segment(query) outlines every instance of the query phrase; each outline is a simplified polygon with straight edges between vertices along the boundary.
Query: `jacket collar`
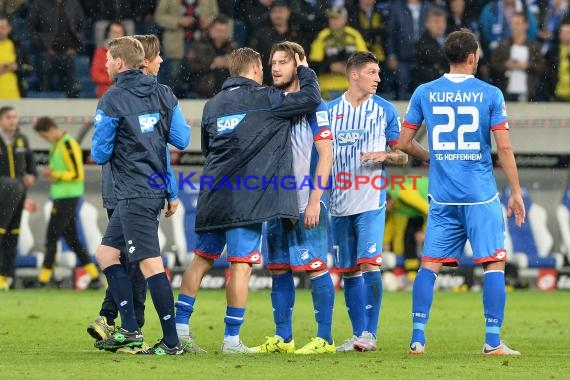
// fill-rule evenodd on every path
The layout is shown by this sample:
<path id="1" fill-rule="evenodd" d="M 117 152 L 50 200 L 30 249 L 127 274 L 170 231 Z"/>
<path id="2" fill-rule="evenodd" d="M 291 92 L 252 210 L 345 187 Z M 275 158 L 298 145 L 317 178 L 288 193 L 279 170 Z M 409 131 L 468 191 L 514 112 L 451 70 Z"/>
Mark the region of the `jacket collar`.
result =
<path id="1" fill-rule="evenodd" d="M 229 78 L 224 82 L 222 86 L 222 90 L 225 90 L 229 88 L 241 86 L 250 86 L 261 87 L 261 85 L 256 82 L 255 81 L 241 76 L 236 76 L 238 77 L 231 77 Z"/>

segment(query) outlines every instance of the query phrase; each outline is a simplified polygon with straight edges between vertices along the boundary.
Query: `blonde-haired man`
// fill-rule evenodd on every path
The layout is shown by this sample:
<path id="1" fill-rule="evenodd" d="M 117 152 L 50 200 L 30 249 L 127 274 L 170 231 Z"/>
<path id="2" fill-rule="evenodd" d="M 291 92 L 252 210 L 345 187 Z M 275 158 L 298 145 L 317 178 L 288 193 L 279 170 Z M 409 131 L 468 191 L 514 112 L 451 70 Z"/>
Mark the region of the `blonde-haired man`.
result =
<path id="1" fill-rule="evenodd" d="M 296 194 L 279 185 L 280 181 L 292 172 L 291 120 L 315 109 L 321 101 L 316 75 L 308 66 L 306 58 L 295 55 L 295 65 L 301 85 L 300 92 L 286 94 L 275 88 L 262 86 L 263 70 L 259 53 L 249 48 L 240 48 L 231 53 L 229 66 L 231 78 L 225 81 L 220 92 L 206 103 L 202 119 L 202 151 L 206 158 L 202 178 L 213 178 L 212 186 L 201 186 L 197 207 L 196 226 L 198 237 L 194 260 L 185 272 L 177 304 L 176 324 L 180 340 L 193 344 L 189 328 L 189 319 L 194 309 L 194 302 L 199 290 L 201 280 L 219 256 L 227 242 L 227 257 L 231 264 L 231 278 L 227 286 L 227 306 L 225 320 L 226 324 L 221 352 L 225 354 L 252 353 L 256 351 L 244 345 L 239 338 L 240 327 L 243 323 L 248 294 L 248 285 L 252 264 L 258 264 L 261 260 L 260 246 L 262 222 L 275 218 L 296 222 L 299 216 Z M 243 178 L 248 178 L 247 183 L 242 183 Z"/>
<path id="2" fill-rule="evenodd" d="M 184 149 L 190 141 L 190 130 L 180 109 L 176 98 L 169 87 L 157 83 L 156 76 L 146 75 L 139 69 L 144 65 L 145 52 L 141 43 L 133 37 L 122 37 L 109 41 L 106 66 L 110 78 L 117 81 L 100 99 L 94 120 L 95 128 L 92 143 L 92 158 L 99 164 L 110 162 L 117 205 L 111 217 L 101 244 L 96 253 L 96 257 L 108 280 L 110 291 L 119 309 L 122 325 L 111 337 L 95 342 L 95 348 L 113 351 L 123 347 L 141 347 L 144 341 L 135 317 L 132 288 L 125 268 L 119 261 L 120 249 L 127 249 L 129 262 L 138 262 L 149 288 L 162 327 L 163 337 L 155 346 L 136 353 L 155 355 L 182 355 L 185 349 L 179 344 L 174 321 L 174 301 L 169 281 L 165 273 L 158 242 L 158 222 L 165 198 L 169 199 L 167 216 L 174 213 L 179 203 L 178 197 L 168 193 L 167 186 L 149 187 L 149 176 L 156 173 L 166 173 L 169 163 L 167 142 L 179 149 Z"/>

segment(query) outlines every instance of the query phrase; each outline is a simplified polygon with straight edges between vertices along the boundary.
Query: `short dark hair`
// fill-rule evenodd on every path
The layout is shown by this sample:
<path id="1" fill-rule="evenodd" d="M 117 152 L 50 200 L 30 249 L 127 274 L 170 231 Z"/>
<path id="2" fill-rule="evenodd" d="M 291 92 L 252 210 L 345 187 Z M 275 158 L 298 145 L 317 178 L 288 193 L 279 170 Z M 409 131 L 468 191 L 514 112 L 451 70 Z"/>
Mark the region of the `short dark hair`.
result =
<path id="1" fill-rule="evenodd" d="M 57 124 L 56 124 L 55 120 L 49 117 L 45 116 L 46 117 L 42 117 L 38 118 L 34 126 L 34 130 L 39 133 L 44 132 L 46 132 L 52 128 L 57 128 Z"/>
<path id="2" fill-rule="evenodd" d="M 4 106 L 0 108 L 0 117 L 1 119 L 4 115 L 6 113 L 10 111 L 15 110 L 15 108 L 11 106 Z"/>
<path id="3" fill-rule="evenodd" d="M 465 63 L 469 54 L 476 53 L 479 47 L 476 37 L 473 33 L 466 29 L 462 29 L 451 33 L 446 39 L 443 47 L 446 57 L 451 65 Z"/>
<path id="4" fill-rule="evenodd" d="M 437 6 L 434 6 L 428 11 L 427 18 L 434 17 L 447 17 L 447 15 L 446 11 L 442 8 Z"/>
<path id="5" fill-rule="evenodd" d="M 221 24 L 230 24 L 230 19 L 226 16 L 224 14 L 220 14 L 215 17 L 214 17 L 209 26 L 210 26 L 216 23 Z"/>
<path id="6" fill-rule="evenodd" d="M 360 51 L 352 53 L 349 57 L 347 61 L 346 68 L 347 73 L 353 68 L 359 69 L 364 65 L 368 63 L 372 63 L 379 64 L 378 58 L 373 54 L 369 52 L 364 52 Z"/>

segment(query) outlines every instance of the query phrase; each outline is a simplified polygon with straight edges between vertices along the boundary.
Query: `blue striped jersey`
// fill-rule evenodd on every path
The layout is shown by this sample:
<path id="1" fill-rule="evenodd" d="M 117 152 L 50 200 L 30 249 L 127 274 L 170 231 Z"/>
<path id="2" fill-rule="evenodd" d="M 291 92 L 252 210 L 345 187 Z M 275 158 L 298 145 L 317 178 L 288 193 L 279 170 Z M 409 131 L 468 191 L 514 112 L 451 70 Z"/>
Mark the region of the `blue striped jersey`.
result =
<path id="1" fill-rule="evenodd" d="M 315 172 L 319 157 L 314 142 L 321 140 L 332 140 L 332 137 L 326 103 L 321 100 L 321 104 L 311 113 L 301 117 L 294 119 L 291 133 L 293 157 L 293 168 L 298 197 L 299 212 L 304 212 L 308 203 L 310 192 L 312 188 L 325 188 L 326 177 L 319 179 L 315 178 Z M 327 192 L 325 191 L 321 199 L 326 204 L 326 199 Z"/>
<path id="2" fill-rule="evenodd" d="M 446 74 L 440 78 L 420 86 L 414 91 L 405 116 L 404 127 L 418 129 L 424 120 L 427 128 L 430 156 L 429 179 L 429 195 L 435 202 L 453 204 L 468 204 L 485 202 L 495 197 L 498 192 L 494 176 L 491 155 L 491 131 L 508 129 L 507 115 L 504 97 L 499 89 L 469 75 L 457 74 Z"/>
<path id="3" fill-rule="evenodd" d="M 363 164 L 360 159 L 361 153 L 386 151 L 388 145 L 395 144 L 399 138 L 400 130 L 400 121 L 397 111 L 393 105 L 384 99 L 376 95 L 372 95 L 356 109 L 346 99 L 343 95 L 329 103 L 329 113 L 334 140 L 333 147 L 333 184 L 330 197 L 330 208 L 332 216 L 347 216 L 378 209 L 385 203 L 385 185 L 380 182 L 378 178 L 384 175 L 383 164 Z M 367 178 L 370 183 L 362 185 L 356 185 L 356 176 L 360 176 L 364 182 Z M 374 187 L 371 182 L 376 182 Z"/>

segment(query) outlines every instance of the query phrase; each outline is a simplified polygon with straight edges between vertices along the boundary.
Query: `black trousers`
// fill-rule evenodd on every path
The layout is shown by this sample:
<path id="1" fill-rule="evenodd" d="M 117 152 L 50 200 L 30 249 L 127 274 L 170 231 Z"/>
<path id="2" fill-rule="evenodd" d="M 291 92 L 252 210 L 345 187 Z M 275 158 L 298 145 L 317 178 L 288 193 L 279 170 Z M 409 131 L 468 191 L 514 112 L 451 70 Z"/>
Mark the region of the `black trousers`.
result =
<path id="1" fill-rule="evenodd" d="M 52 269 L 57 249 L 57 243 L 60 237 L 63 237 L 66 242 L 76 254 L 78 259 L 83 266 L 92 262 L 89 254 L 79 239 L 76 224 L 76 214 L 79 197 L 54 200 L 50 218 L 48 225 L 46 237 L 46 253 L 43 265 L 44 268 Z"/>
<path id="2" fill-rule="evenodd" d="M 17 252 L 17 248 L 20 229 L 20 223 L 25 201 L 25 189 L 23 184 L 20 180 L 5 177 L 1 177 L 0 180 L 0 275 L 7 277 L 14 277 L 14 263 Z"/>
<path id="3" fill-rule="evenodd" d="M 128 263 L 126 255 L 121 251 L 120 259 L 121 263 L 126 269 L 128 273 L 132 288 L 133 296 L 133 302 L 135 313 L 135 315 L 139 328 L 143 327 L 145 320 L 144 314 L 147 289 L 146 285 L 146 281 L 139 267 L 139 262 Z M 115 320 L 118 316 L 118 308 L 110 292 L 109 288 L 107 288 L 106 292 L 99 315 L 106 317 L 108 322 L 111 320 Z M 110 218 L 113 213 L 114 209 L 107 209 L 108 218 Z"/>

